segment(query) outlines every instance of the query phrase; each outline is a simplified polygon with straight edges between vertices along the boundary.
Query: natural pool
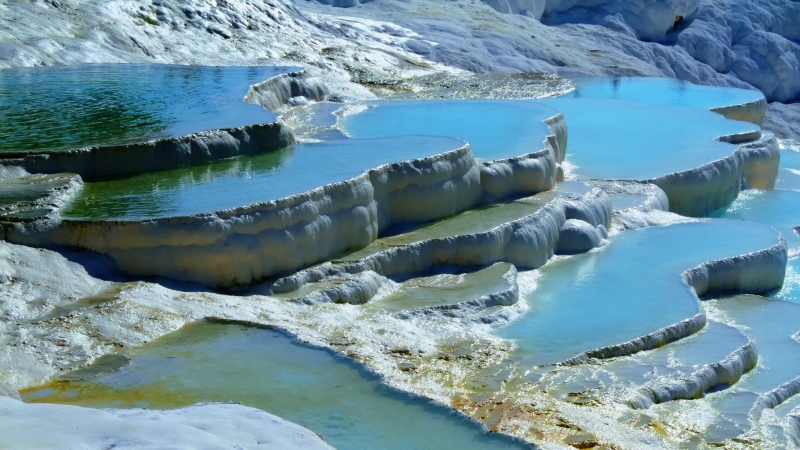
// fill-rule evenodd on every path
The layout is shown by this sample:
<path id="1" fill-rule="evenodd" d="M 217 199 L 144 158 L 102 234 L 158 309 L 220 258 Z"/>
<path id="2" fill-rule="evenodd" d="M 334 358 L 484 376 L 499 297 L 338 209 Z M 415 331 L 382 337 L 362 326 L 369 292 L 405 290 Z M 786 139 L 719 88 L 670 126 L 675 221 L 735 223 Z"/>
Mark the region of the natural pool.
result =
<path id="1" fill-rule="evenodd" d="M 370 108 L 360 113 L 344 117 L 341 124 L 350 136 L 357 138 L 373 138 L 412 135 L 431 135 L 455 137 L 467 141 L 471 146 L 476 157 L 485 161 L 523 155 L 543 149 L 543 140 L 553 132 L 542 121 L 556 115 L 558 111 L 542 104 L 527 101 L 461 100 L 457 101 L 412 101 L 374 102 Z"/>
<path id="2" fill-rule="evenodd" d="M 760 91 L 721 87 L 696 85 L 688 82 L 671 78 L 617 77 L 576 77 L 571 80 L 577 85 L 574 90 L 562 96 L 562 98 L 635 100 L 641 102 L 662 105 L 684 106 L 707 109 L 744 104 L 757 101 L 765 97 Z"/>
<path id="3" fill-rule="evenodd" d="M 367 170 L 387 163 L 425 157 L 461 148 L 465 143 L 451 138 L 407 136 L 393 139 L 361 140 L 346 140 L 298 145 L 259 155 L 238 157 L 200 165 L 96 181 L 86 182 L 81 192 L 62 212 L 62 216 L 77 219 L 139 219 L 208 213 L 282 198 L 355 177 Z"/>
<path id="4" fill-rule="evenodd" d="M 0 69 L 0 152 L 73 149 L 88 146 L 130 144 L 162 138 L 175 137 L 208 130 L 274 122 L 277 116 L 260 106 L 245 103 L 243 99 L 252 85 L 295 69 L 286 67 L 211 67 L 165 65 L 100 64 L 59 67 Z"/>
<path id="5" fill-rule="evenodd" d="M 800 190 L 800 151 L 797 151 L 784 149 L 781 152 L 780 170 L 776 184 L 776 189 L 796 190 Z"/>
<path id="6" fill-rule="evenodd" d="M 619 344 L 648 334 L 696 315 L 700 311 L 697 298 L 692 289 L 682 281 L 682 272 L 706 262 L 741 255 L 772 247 L 779 242 L 778 233 L 763 224 L 729 220 L 709 220 L 701 222 L 682 224 L 626 232 L 617 236 L 605 247 L 589 253 L 550 263 L 542 268 L 537 288 L 526 297 L 530 309 L 524 316 L 498 332 L 502 337 L 514 339 L 520 347 L 520 354 L 531 366 L 557 363 L 595 348 Z"/>
<path id="7" fill-rule="evenodd" d="M 637 386 L 641 386 L 660 377 L 680 375 L 689 375 L 706 365 L 722 361 L 735 351 L 749 342 L 747 338 L 736 328 L 714 321 L 709 321 L 702 331 L 696 334 L 671 344 L 634 357 L 630 359 L 613 360 L 603 366 L 604 370 L 611 372 L 619 379 L 631 382 Z"/>
<path id="8" fill-rule="evenodd" d="M 777 292 L 773 293 L 770 297 L 791 302 L 800 304 L 800 256 L 796 251 L 792 258 L 788 260 L 787 264 L 786 279 L 782 288 Z"/>
<path id="9" fill-rule="evenodd" d="M 533 196 L 509 202 L 492 204 L 472 209 L 444 219 L 404 232 L 380 238 L 366 247 L 340 259 L 354 261 L 384 250 L 391 248 L 431 239 L 443 239 L 454 236 L 484 232 L 508 222 L 516 220 L 536 212 L 549 202 L 560 195 L 557 191 L 546 191 Z"/>
<path id="10" fill-rule="evenodd" d="M 794 227 L 800 226 L 800 191 L 784 190 L 765 191 L 761 190 L 747 190 L 742 192 L 736 200 L 728 206 L 714 212 L 711 217 L 737 219 L 763 223 L 776 228 L 784 237 L 790 250 L 800 249 L 800 236 L 794 231 Z"/>
<path id="11" fill-rule="evenodd" d="M 337 449 L 432 449 L 436 448 L 489 449 L 531 448 L 503 435 L 486 433 L 480 426 L 449 409 L 389 388 L 379 382 L 379 377 L 368 372 L 359 365 L 330 351 L 301 344 L 282 332 L 246 325 L 201 322 L 193 324 L 131 352 L 131 364 L 117 371 L 77 381 L 56 381 L 44 387 L 30 390 L 24 394 L 25 401 L 73 404 L 101 408 L 127 408 L 140 407 L 170 409 L 202 402 L 231 400 L 267 411 L 318 432 Z"/>
<path id="12" fill-rule="evenodd" d="M 716 316 L 723 318 L 739 328 L 741 332 L 757 345 L 759 359 L 757 367 L 731 387 L 709 395 L 705 400 L 718 415 L 705 431 L 711 441 L 718 441 L 734 438 L 746 432 L 751 426 L 749 413 L 756 404 L 759 396 L 779 387 L 783 384 L 800 377 L 800 342 L 791 337 L 800 330 L 800 305 L 751 295 L 741 295 L 732 297 L 718 299 L 707 302 L 705 306 Z M 677 404 L 664 409 L 681 409 Z"/>
<path id="13" fill-rule="evenodd" d="M 677 106 L 652 105 L 628 100 L 584 99 L 552 99 L 542 101 L 564 113 L 569 129 L 569 145 L 566 159 L 571 168 L 569 177 L 579 179 L 625 180 L 647 180 L 677 172 L 686 171 L 729 156 L 736 150 L 736 146 L 714 140 L 720 136 L 759 130 L 757 126 L 749 123 L 729 120 L 707 110 Z"/>
<path id="14" fill-rule="evenodd" d="M 515 279 L 508 280 L 504 277 L 512 270 L 512 265 L 505 263 L 498 263 L 486 268 L 475 272 L 462 274 L 442 274 L 425 277 L 414 278 L 398 285 L 393 289 L 361 306 L 361 310 L 367 312 L 383 311 L 393 313 L 423 309 L 449 307 L 470 301 L 508 289 Z"/>
<path id="15" fill-rule="evenodd" d="M 593 187 L 581 182 L 561 182 L 554 190 L 541 192 L 535 195 L 511 201 L 494 203 L 474 208 L 452 216 L 431 223 L 423 224 L 407 230 L 389 229 L 384 237 L 379 238 L 368 246 L 345 256 L 339 259 L 347 261 L 354 261 L 387 249 L 431 239 L 444 239 L 450 237 L 484 232 L 509 222 L 517 220 L 534 213 L 556 198 L 565 195 L 583 195 L 589 192 Z"/>

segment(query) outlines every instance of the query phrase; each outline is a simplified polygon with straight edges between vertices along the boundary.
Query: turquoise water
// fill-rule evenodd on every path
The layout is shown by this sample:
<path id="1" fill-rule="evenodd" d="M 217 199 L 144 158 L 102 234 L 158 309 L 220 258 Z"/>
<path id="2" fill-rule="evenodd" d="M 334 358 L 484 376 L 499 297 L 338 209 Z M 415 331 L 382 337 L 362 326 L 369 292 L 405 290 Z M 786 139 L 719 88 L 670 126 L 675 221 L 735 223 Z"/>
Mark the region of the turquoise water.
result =
<path id="1" fill-rule="evenodd" d="M 153 139 L 173 137 L 214 129 L 274 122 L 277 116 L 258 106 L 244 103 L 243 99 L 252 85 L 293 69 L 285 67 L 214 67 L 155 65 L 104 64 L 61 67 L 0 69 L 0 152 L 67 149 L 95 145 L 129 144 Z"/>
<path id="2" fill-rule="evenodd" d="M 200 165 L 90 182 L 86 182 L 81 192 L 62 212 L 62 216 L 77 219 L 139 219 L 208 213 L 250 204 L 270 201 L 301 193 L 331 183 L 341 182 L 359 175 L 368 169 L 387 163 L 425 157 L 460 148 L 464 142 L 449 138 L 411 136 L 391 139 L 371 140 L 344 140 L 311 144 L 301 144 L 265 154 L 232 158 Z"/>
<path id="3" fill-rule="evenodd" d="M 800 304 L 800 257 L 797 256 L 788 260 L 785 282 L 781 290 L 769 296 L 770 297 L 795 303 Z"/>
<path id="4" fill-rule="evenodd" d="M 569 145 L 566 159 L 574 168 L 570 174 L 579 179 L 629 180 L 646 180 L 676 172 L 688 170 L 731 155 L 737 146 L 713 140 L 718 136 L 758 130 L 757 126 L 749 123 L 728 120 L 717 114 L 702 109 L 674 106 L 653 105 L 626 100 L 580 99 L 553 99 L 542 101 L 564 113 L 569 129 Z"/>
<path id="5" fill-rule="evenodd" d="M 607 385 L 618 386 L 621 381 L 623 386 L 635 389 L 661 377 L 688 375 L 698 370 L 705 365 L 721 361 L 750 341 L 740 331 L 733 327 L 714 321 L 708 321 L 706 326 L 696 334 L 651 351 L 642 352 L 627 358 L 618 358 L 610 360 L 599 366 L 584 366 L 584 370 L 578 371 L 580 375 L 572 381 L 582 387 L 578 391 L 591 388 L 597 379 L 602 379 L 602 373 L 614 374 L 612 380 Z M 541 367 L 540 371 L 549 371 L 552 367 Z"/>
<path id="6" fill-rule="evenodd" d="M 612 206 L 615 211 L 623 210 L 637 207 L 644 206 L 649 198 L 647 195 L 627 194 L 611 194 L 610 197 L 612 202 Z"/>
<path id="7" fill-rule="evenodd" d="M 470 143 L 476 157 L 485 160 L 517 156 L 541 150 L 544 138 L 552 133 L 542 121 L 558 113 L 554 110 L 542 104 L 524 101 L 461 100 L 457 101 L 421 101 L 375 102 L 371 108 L 361 113 L 345 117 L 342 122 L 347 133 L 356 138 L 373 138 L 410 135 L 432 135 L 456 137 Z"/>
<path id="8" fill-rule="evenodd" d="M 800 191 L 782 190 L 767 191 L 757 190 L 744 190 L 732 204 L 713 213 L 711 217 L 738 219 L 763 223 L 774 227 L 782 233 L 790 250 L 800 249 L 800 237 L 794 230 L 794 226 L 800 226 Z"/>
<path id="9" fill-rule="evenodd" d="M 630 231 L 619 235 L 601 250 L 551 263 L 542 268 L 538 286 L 526 299 L 531 308 L 523 317 L 499 331 L 500 336 L 517 340 L 523 358 L 535 365 L 556 363 L 595 348 L 618 344 L 646 335 L 695 315 L 699 311 L 696 295 L 680 278 L 683 272 L 705 262 L 744 254 L 771 247 L 778 242 L 777 232 L 763 225 L 750 222 L 726 220 L 707 221 Z"/>
<path id="10" fill-rule="evenodd" d="M 565 98 L 600 99 L 615 99 L 634 100 L 647 103 L 662 105 L 686 106 L 705 109 L 735 105 L 752 102 L 762 99 L 763 95 L 760 91 L 723 87 L 702 86 L 679 80 L 667 78 L 618 77 L 612 78 L 602 77 L 577 77 L 571 80 L 576 84 L 576 89 L 561 97 Z"/>
<path id="11" fill-rule="evenodd" d="M 743 295 L 709 302 L 709 306 L 724 313 L 725 317 L 741 327 L 743 333 L 757 344 L 759 363 L 756 368 L 734 385 L 730 392 L 721 392 L 708 397 L 709 403 L 724 416 L 725 421 L 731 422 L 735 426 L 721 427 L 734 430 L 747 428 L 749 424 L 747 414 L 758 394 L 762 394 L 800 376 L 800 343 L 791 337 L 800 330 L 800 305 L 782 301 L 771 300 L 756 296 Z"/>
<path id="12" fill-rule="evenodd" d="M 25 393 L 25 401 L 75 404 L 84 406 L 125 408 L 140 407 L 172 409 L 202 402 L 231 400 L 267 411 L 316 431 L 338 450 L 385 449 L 496 449 L 531 448 L 501 435 L 487 433 L 478 425 L 446 408 L 386 387 L 380 383 L 378 377 L 367 372 L 358 365 L 329 351 L 304 345 L 277 331 L 240 325 L 199 322 L 161 338 L 134 351 L 130 365 L 116 372 L 108 373 L 81 381 L 59 382 Z"/>
<path id="13" fill-rule="evenodd" d="M 800 190 L 800 152 L 789 150 L 782 150 L 781 153 L 780 169 L 777 181 L 776 182 L 776 189 L 793 190 Z"/>

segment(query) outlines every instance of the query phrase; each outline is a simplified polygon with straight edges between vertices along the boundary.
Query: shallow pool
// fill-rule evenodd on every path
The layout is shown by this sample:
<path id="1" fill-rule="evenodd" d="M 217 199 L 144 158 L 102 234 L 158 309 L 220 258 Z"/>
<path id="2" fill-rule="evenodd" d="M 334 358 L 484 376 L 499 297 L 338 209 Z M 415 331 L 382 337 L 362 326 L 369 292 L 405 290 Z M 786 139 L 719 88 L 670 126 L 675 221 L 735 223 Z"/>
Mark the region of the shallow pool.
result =
<path id="1" fill-rule="evenodd" d="M 509 202 L 492 204 L 472 209 L 455 215 L 405 232 L 401 232 L 378 239 L 365 248 L 345 256 L 340 260 L 354 261 L 393 247 L 401 246 L 432 239 L 444 239 L 454 236 L 465 235 L 487 231 L 506 223 L 520 219 L 536 212 L 552 200 L 560 196 L 560 192 L 554 190 L 540 193 L 533 196 Z"/>
<path id="2" fill-rule="evenodd" d="M 544 149 L 543 140 L 553 132 L 542 121 L 557 114 L 556 110 L 542 104 L 526 101 L 478 100 L 461 100 L 457 101 L 410 101 L 374 102 L 370 108 L 360 113 L 344 117 L 341 123 L 348 134 L 356 138 L 373 138 L 410 135 L 431 135 L 455 137 L 469 142 L 477 159 L 491 160 L 522 155 Z"/>
<path id="3" fill-rule="evenodd" d="M 677 172 L 693 169 L 713 161 L 730 156 L 736 150 L 737 146 L 714 140 L 719 136 L 759 130 L 757 126 L 749 123 L 729 120 L 709 111 L 690 107 L 655 105 L 626 100 L 584 99 L 553 99 L 541 101 L 563 112 L 569 127 L 569 143 L 566 159 L 571 167 L 569 176 L 578 179 L 627 180 L 646 180 Z"/>
<path id="4" fill-rule="evenodd" d="M 329 184 L 347 180 L 386 163 L 430 156 L 463 147 L 463 142 L 449 138 L 408 136 L 399 138 L 374 140 L 346 140 L 309 144 L 301 144 L 265 154 L 238 157 L 200 165 L 103 180 L 87 182 L 75 200 L 65 207 L 61 216 L 78 219 L 139 219 L 200 214 L 283 198 Z"/>
<path id="5" fill-rule="evenodd" d="M 794 231 L 794 227 L 800 226 L 800 191 L 782 190 L 765 191 L 761 190 L 746 190 L 741 192 L 737 199 L 727 207 L 713 212 L 711 217 L 738 219 L 763 223 L 776 228 L 784 237 L 790 250 L 800 249 L 800 236 Z"/>
<path id="6" fill-rule="evenodd" d="M 800 305 L 784 301 L 770 300 L 759 296 L 743 295 L 715 300 L 708 303 L 708 307 L 723 314 L 725 318 L 741 328 L 742 332 L 756 344 L 759 357 L 758 366 L 728 390 L 707 396 L 708 403 L 723 416 L 719 420 L 729 426 L 716 426 L 720 429 L 728 429 L 728 438 L 739 436 L 736 430 L 745 430 L 750 426 L 747 413 L 754 404 L 758 396 L 777 388 L 784 383 L 800 377 L 800 343 L 791 337 L 800 330 Z"/>
<path id="7" fill-rule="evenodd" d="M 800 255 L 795 254 L 795 256 L 788 260 L 785 281 L 783 287 L 777 292 L 773 293 L 768 297 L 800 304 Z"/>
<path id="8" fill-rule="evenodd" d="M 705 109 L 737 105 L 757 101 L 765 97 L 760 91 L 725 87 L 695 85 L 690 82 L 669 78 L 626 77 L 576 77 L 571 80 L 577 85 L 574 90 L 562 96 L 562 98 L 603 99 L 615 99 L 634 100 L 646 103 L 665 105 L 686 106 Z"/>
<path id="9" fill-rule="evenodd" d="M 69 149 L 95 145 L 114 145 L 135 143 L 153 139 L 174 137 L 208 130 L 274 122 L 277 116 L 258 106 L 244 103 L 243 99 L 252 85 L 294 69 L 286 67 L 214 67 L 159 65 L 103 64 L 56 67 L 0 69 L 0 152 Z"/>
<path id="10" fill-rule="evenodd" d="M 485 432 L 480 426 L 447 408 L 391 389 L 380 383 L 378 376 L 369 373 L 353 362 L 330 351 L 301 344 L 282 332 L 242 325 L 201 322 L 193 324 L 133 351 L 131 364 L 118 371 L 78 381 L 61 381 L 25 393 L 25 401 L 61 403 L 101 408 L 125 408 L 140 407 L 170 409 L 202 402 L 231 400 L 275 414 L 318 432 L 337 449 L 492 449 L 531 448 L 504 436 Z"/>
<path id="11" fill-rule="evenodd" d="M 682 272 L 706 262 L 744 254 L 771 247 L 779 242 L 778 233 L 764 225 L 750 222 L 726 220 L 710 220 L 701 222 L 629 231 L 619 235 L 598 251 L 550 263 L 542 268 L 537 288 L 525 297 L 531 309 L 520 319 L 499 331 L 500 336 L 516 340 L 520 347 L 520 354 L 529 364 L 538 365 L 556 363 L 595 348 L 619 344 L 654 332 L 699 313 L 697 298 L 692 289 L 682 281 Z"/>
<path id="12" fill-rule="evenodd" d="M 782 150 L 780 154 L 781 155 L 780 168 L 775 188 L 779 189 L 792 190 L 800 190 L 800 151 L 788 150 Z"/>

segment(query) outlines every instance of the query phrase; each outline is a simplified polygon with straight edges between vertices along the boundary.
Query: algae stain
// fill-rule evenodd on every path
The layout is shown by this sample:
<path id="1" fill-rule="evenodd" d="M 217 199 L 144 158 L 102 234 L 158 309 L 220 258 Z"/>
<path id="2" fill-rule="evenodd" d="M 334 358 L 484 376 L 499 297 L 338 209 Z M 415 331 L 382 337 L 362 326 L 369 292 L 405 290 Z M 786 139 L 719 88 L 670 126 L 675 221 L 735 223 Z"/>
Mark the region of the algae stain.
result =
<path id="1" fill-rule="evenodd" d="M 161 381 L 148 384 L 118 389 L 111 386 L 93 383 L 66 381 L 51 381 L 45 385 L 24 390 L 20 392 L 24 401 L 31 403 L 51 403 L 75 405 L 99 408 L 127 408 L 144 407 L 160 409 L 171 409 L 199 403 L 201 399 L 191 394 L 170 389 L 168 381 Z"/>

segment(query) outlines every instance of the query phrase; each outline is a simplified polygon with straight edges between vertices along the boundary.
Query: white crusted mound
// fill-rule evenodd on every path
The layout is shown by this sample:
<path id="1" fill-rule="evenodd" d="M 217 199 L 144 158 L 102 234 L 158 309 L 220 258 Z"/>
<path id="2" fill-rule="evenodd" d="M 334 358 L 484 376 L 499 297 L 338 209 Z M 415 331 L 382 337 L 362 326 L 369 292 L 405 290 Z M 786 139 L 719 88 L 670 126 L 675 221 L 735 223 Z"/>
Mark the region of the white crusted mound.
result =
<path id="1" fill-rule="evenodd" d="M 274 112 L 285 105 L 295 106 L 314 101 L 324 101 L 330 93 L 329 88 L 320 80 L 309 75 L 307 71 L 301 71 L 278 75 L 253 86 L 245 97 L 243 101 L 262 106 L 267 109 Z"/>
<path id="2" fill-rule="evenodd" d="M 239 450 L 244 449 L 311 450 L 332 448 L 313 432 L 300 426 L 259 410 L 234 404 L 201 404 L 172 411 L 132 410 L 99 410 L 72 406 L 48 404 L 28 404 L 9 398 L 0 396 L 0 447 L 19 449 L 160 449 L 164 448 L 177 449 Z"/>
<path id="3" fill-rule="evenodd" d="M 777 139 L 770 133 L 764 133 L 758 140 L 740 145 L 731 156 L 711 162 L 697 168 L 660 177 L 649 181 L 661 188 L 669 199 L 670 211 L 690 217 L 703 217 L 735 200 L 742 189 L 773 189 L 778 175 L 780 156 L 780 152 Z M 750 140 L 753 136 L 749 134 L 742 136 L 723 136 L 720 140 L 733 143 Z"/>
<path id="4" fill-rule="evenodd" d="M 371 271 L 386 277 L 424 273 L 434 270 L 438 266 L 451 265 L 472 267 L 485 266 L 499 262 L 507 262 L 521 269 L 534 269 L 542 266 L 553 256 L 562 236 L 561 229 L 569 219 L 578 219 L 596 228 L 609 226 L 612 209 L 610 199 L 601 189 L 594 189 L 582 197 L 559 197 L 532 214 L 484 232 L 422 241 L 386 250 L 350 263 L 327 263 L 312 269 L 308 269 L 278 280 L 272 287 L 273 293 L 286 293 L 296 291 L 306 284 L 319 281 L 327 277 Z"/>
<path id="5" fill-rule="evenodd" d="M 63 173 L 53 175 L 35 174 L 30 174 L 20 167 L 0 165 L 0 219 L 8 221 L 30 221 L 42 218 L 55 213 L 77 194 L 82 185 L 81 179 L 77 174 Z"/>
<path id="6" fill-rule="evenodd" d="M 719 107 L 711 108 L 711 111 L 719 114 L 728 119 L 749 122 L 757 125 L 763 128 L 765 117 L 768 111 L 769 105 L 765 97 L 755 101 L 736 105 L 728 105 Z"/>
<path id="7" fill-rule="evenodd" d="M 755 345 L 748 343 L 735 351 L 724 360 L 706 365 L 688 376 L 666 377 L 654 380 L 641 387 L 627 403 L 632 407 L 638 409 L 645 409 L 653 405 L 679 399 L 695 399 L 700 397 L 711 388 L 720 384 L 733 385 L 748 371 L 755 367 L 758 359 L 758 355 Z"/>

